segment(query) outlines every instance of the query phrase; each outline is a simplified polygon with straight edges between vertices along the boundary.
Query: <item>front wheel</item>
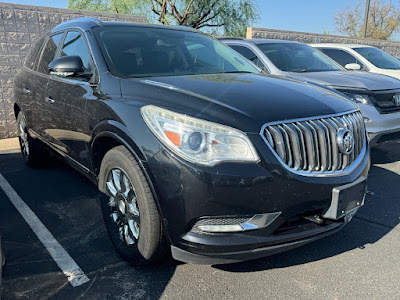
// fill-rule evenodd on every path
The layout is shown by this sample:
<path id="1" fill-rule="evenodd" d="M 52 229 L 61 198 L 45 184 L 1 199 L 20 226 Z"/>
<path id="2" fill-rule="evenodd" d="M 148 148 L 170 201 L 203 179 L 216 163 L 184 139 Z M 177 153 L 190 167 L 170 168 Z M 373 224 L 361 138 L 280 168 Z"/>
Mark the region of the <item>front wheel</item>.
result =
<path id="1" fill-rule="evenodd" d="M 102 160 L 99 177 L 99 189 L 106 195 L 102 195 L 100 200 L 105 224 L 113 245 L 122 258 L 123 258 L 133 265 L 142 265 L 151 263 L 163 257 L 165 253 L 166 245 L 163 234 L 160 217 L 151 191 L 147 181 L 137 162 L 130 152 L 123 146 L 119 146 L 108 151 Z"/>

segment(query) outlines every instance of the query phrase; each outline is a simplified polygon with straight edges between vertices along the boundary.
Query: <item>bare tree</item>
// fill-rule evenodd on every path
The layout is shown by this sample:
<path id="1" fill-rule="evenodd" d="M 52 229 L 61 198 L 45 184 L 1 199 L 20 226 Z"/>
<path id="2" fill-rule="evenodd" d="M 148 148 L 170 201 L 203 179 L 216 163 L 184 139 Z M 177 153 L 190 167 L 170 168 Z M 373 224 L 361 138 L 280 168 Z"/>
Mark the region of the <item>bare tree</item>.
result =
<path id="1" fill-rule="evenodd" d="M 376 0 L 371 3 L 367 29 L 367 38 L 384 39 L 388 39 L 400 28 L 400 10 L 390 1 Z M 352 7 L 348 6 L 337 12 L 335 19 L 335 23 L 338 31 L 347 35 L 354 37 L 362 37 L 363 33 L 363 18 L 364 6 L 362 0 L 358 4 Z"/>

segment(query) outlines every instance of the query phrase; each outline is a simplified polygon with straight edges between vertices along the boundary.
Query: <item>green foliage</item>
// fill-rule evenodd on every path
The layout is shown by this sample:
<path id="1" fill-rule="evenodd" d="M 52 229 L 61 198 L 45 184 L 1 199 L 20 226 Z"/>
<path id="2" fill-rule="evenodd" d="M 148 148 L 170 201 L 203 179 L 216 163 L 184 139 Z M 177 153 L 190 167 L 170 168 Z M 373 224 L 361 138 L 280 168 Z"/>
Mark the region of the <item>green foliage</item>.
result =
<path id="1" fill-rule="evenodd" d="M 384 39 L 388 39 L 400 28 L 400 9 L 394 5 L 390 1 L 376 0 L 371 3 L 369 14 L 367 29 L 367 38 Z M 335 19 L 336 27 L 340 32 L 353 37 L 362 37 L 363 35 L 364 12 L 365 8 L 363 4 L 365 1 L 361 1 L 354 7 L 347 6 L 336 14 Z"/>
<path id="2" fill-rule="evenodd" d="M 141 14 L 141 8 L 144 2 L 149 2 L 142 0 L 68 0 L 68 8 L 75 9 L 106 12 L 112 13 L 127 14 L 136 15 Z"/>
<path id="3" fill-rule="evenodd" d="M 258 8 L 253 0 L 68 0 L 68 8 L 77 9 L 119 13 L 124 14 L 146 15 L 151 22 L 158 22 L 165 25 L 172 24 L 189 26 L 197 29 L 201 29 L 214 34 L 230 36 L 244 37 L 247 29 L 259 17 Z"/>

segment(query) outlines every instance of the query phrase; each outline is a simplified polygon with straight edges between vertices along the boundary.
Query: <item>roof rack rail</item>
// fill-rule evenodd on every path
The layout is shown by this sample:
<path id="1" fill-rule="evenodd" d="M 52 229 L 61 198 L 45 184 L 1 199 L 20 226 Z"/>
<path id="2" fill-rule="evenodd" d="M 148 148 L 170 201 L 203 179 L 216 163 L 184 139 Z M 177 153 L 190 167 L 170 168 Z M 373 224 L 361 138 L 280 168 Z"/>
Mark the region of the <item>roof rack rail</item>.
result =
<path id="1" fill-rule="evenodd" d="M 92 17 L 80 17 L 72 19 L 71 19 L 67 21 L 63 22 L 63 24 L 73 23 L 80 22 L 89 22 L 102 23 L 102 21 L 100 19 Z"/>
<path id="2" fill-rule="evenodd" d="M 55 26 L 51 31 L 53 32 L 58 30 L 62 30 L 68 27 L 68 26 L 88 23 L 93 25 L 94 24 L 101 26 L 101 25 L 103 22 L 99 19 L 92 17 L 81 17 L 77 18 L 71 19 Z"/>

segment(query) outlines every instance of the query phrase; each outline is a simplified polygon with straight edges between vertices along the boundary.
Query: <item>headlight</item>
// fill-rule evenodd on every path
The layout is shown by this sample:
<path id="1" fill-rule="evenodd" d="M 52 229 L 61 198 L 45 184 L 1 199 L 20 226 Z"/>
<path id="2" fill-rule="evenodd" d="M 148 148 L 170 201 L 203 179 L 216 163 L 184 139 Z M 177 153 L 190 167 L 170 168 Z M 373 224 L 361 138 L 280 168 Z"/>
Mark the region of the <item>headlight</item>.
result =
<path id="1" fill-rule="evenodd" d="M 213 166 L 221 162 L 227 161 L 236 162 L 258 162 L 259 158 L 252 144 L 246 135 L 241 131 L 222 125 L 187 116 L 151 105 L 140 108 L 145 122 L 158 139 L 179 156 L 193 163 L 208 166 Z"/>
<path id="2" fill-rule="evenodd" d="M 347 92 L 344 92 L 344 94 L 350 98 L 353 101 L 357 103 L 366 104 L 371 104 L 369 96 L 364 94 L 355 94 Z"/>

